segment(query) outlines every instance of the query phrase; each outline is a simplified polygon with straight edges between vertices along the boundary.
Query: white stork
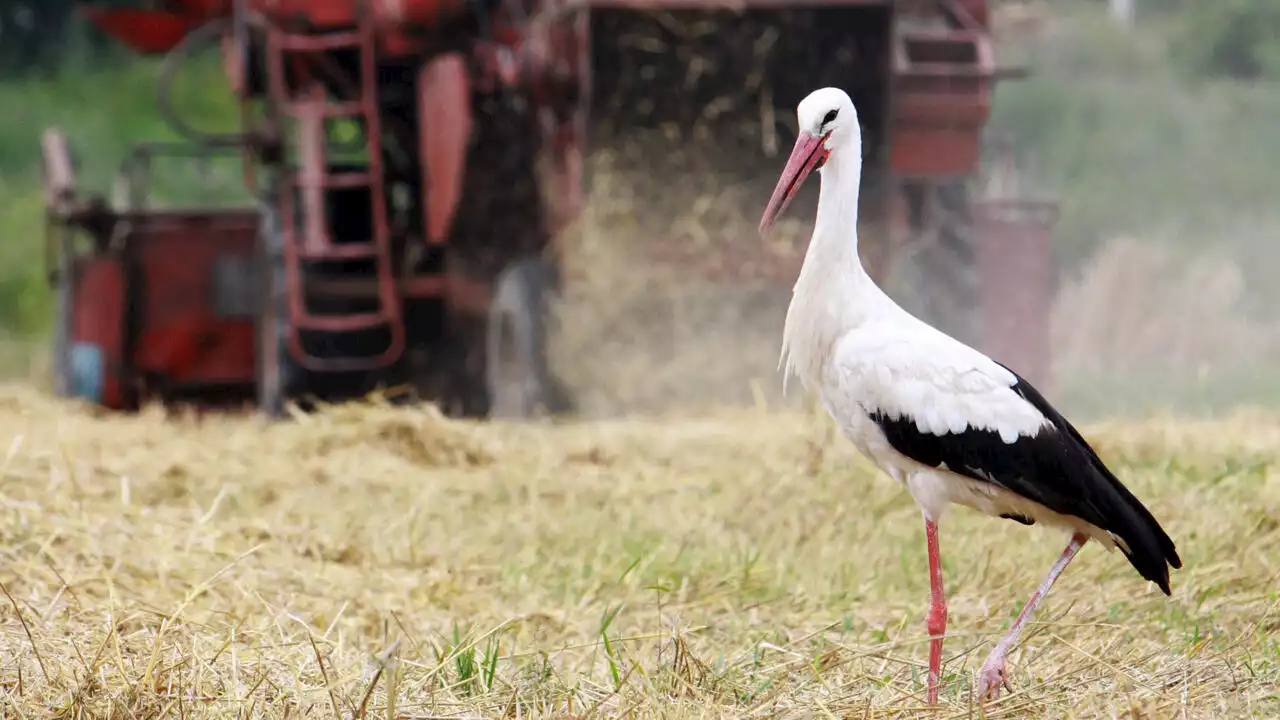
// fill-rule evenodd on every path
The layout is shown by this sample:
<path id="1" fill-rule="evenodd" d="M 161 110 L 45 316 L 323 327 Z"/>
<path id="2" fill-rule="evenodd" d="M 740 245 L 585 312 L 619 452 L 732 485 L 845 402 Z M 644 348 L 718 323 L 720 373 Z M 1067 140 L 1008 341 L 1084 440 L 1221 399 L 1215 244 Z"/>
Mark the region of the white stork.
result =
<path id="1" fill-rule="evenodd" d="M 1140 575 L 1170 595 L 1169 567 L 1182 567 L 1174 543 L 1143 504 L 1113 475 L 1078 431 L 1025 380 L 1011 370 L 907 313 L 875 284 L 859 260 L 857 226 L 862 144 L 857 111 L 845 91 L 828 87 L 813 92 L 798 105 L 799 136 L 761 220 L 760 232 L 767 233 L 812 169 L 822 175 L 816 223 L 786 317 L 780 362 L 787 376 L 798 375 L 807 390 L 817 392 L 827 412 L 859 450 L 906 489 L 921 508 L 925 524 L 931 592 L 926 626 L 931 638 L 927 695 L 930 704 L 937 704 L 947 610 L 939 557 L 938 524 L 952 502 L 1029 526 L 1037 522 L 1071 532 L 1071 540 L 1007 633 L 995 646 L 980 670 L 977 689 L 981 700 L 995 699 L 1006 682 L 1006 657 L 1034 609 L 1084 543 L 1091 537 L 1110 551 L 1118 547 Z"/>

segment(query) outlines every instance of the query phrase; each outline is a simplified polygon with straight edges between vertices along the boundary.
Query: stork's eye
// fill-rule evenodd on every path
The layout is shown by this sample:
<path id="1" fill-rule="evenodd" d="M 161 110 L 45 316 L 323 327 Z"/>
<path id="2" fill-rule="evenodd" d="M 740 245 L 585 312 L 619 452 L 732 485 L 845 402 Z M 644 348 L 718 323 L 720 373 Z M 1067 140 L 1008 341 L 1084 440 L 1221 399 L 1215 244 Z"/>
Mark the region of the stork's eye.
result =
<path id="1" fill-rule="evenodd" d="M 825 116 L 823 120 L 822 124 L 823 128 L 833 122 L 836 118 L 839 110 L 833 109 L 828 112 Z"/>

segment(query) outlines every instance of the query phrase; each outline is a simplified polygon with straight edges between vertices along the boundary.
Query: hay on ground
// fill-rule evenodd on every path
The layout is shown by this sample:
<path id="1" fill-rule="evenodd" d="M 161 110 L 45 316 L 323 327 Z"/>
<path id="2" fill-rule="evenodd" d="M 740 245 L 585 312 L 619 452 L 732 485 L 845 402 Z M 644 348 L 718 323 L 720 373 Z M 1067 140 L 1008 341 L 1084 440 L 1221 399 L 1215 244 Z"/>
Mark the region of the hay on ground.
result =
<path id="1" fill-rule="evenodd" d="M 429 409 L 347 405 L 281 425 L 223 416 L 107 415 L 10 387 L 0 395 L 0 433 L 6 444 L 0 493 L 0 701 L 11 717 L 512 717 L 777 718 L 824 717 L 934 717 L 922 709 L 927 579 L 919 513 L 901 489 L 871 469 L 811 415 L 752 411 L 562 426 L 503 426 L 448 421 Z M 1280 669 L 1271 638 L 1280 616 L 1273 558 L 1280 556 L 1280 478 L 1275 471 L 1280 419 L 1256 414 L 1192 427 L 1166 421 L 1085 430 L 1175 537 L 1187 569 L 1175 574 L 1171 599 L 1141 581 L 1120 555 L 1087 548 L 1058 583 L 1010 662 L 1015 691 L 987 717 L 1267 717 L 1280 711 L 1275 689 Z M 951 597 L 943 717 L 977 717 L 968 690 L 974 671 L 1064 542 L 1057 534 L 957 510 L 944 529 L 944 571 Z"/>

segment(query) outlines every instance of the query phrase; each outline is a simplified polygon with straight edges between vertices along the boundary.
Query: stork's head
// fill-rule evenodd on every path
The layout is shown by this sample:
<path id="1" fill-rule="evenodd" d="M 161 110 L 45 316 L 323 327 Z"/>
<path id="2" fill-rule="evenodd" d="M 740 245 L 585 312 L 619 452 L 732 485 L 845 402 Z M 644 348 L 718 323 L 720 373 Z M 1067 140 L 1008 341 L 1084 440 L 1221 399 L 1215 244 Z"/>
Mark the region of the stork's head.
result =
<path id="1" fill-rule="evenodd" d="M 767 233 L 789 204 L 809 174 L 816 169 L 821 169 L 832 153 L 849 152 L 860 152 L 861 135 L 856 109 L 847 93 L 836 87 L 825 87 L 812 92 L 799 103 L 797 110 L 799 133 L 795 144 L 764 213 L 759 228 L 761 233 Z"/>

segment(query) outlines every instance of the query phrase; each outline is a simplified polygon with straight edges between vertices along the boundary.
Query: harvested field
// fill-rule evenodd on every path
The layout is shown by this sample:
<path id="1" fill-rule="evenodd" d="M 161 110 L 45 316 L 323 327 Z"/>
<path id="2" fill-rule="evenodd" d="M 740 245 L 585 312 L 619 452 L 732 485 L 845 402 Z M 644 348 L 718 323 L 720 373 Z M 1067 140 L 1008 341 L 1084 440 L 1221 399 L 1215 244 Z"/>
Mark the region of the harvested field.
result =
<path id="1" fill-rule="evenodd" d="M 557 426 L 505 426 L 447 422 L 426 408 L 344 407 L 269 428 L 243 418 L 106 417 L 12 386 L 0 395 L 0 424 L 7 444 L 1 498 L 0 688 L 8 717 L 406 717 L 858 718 L 923 716 L 925 550 L 918 512 L 903 492 L 871 470 L 815 416 L 760 411 Z M 1280 417 L 1240 415 L 1220 422 L 1093 426 L 1085 431 L 1176 537 L 1187 568 L 1175 574 L 1171 600 L 1142 582 L 1122 558 L 1089 546 L 1059 583 L 1010 661 L 1016 692 L 989 710 L 988 717 L 1263 717 L 1277 714 L 1280 527 Z M 1057 534 L 957 511 L 944 526 L 944 569 L 951 595 L 943 717 L 977 717 L 967 689 L 986 652 L 1061 548 Z"/>

